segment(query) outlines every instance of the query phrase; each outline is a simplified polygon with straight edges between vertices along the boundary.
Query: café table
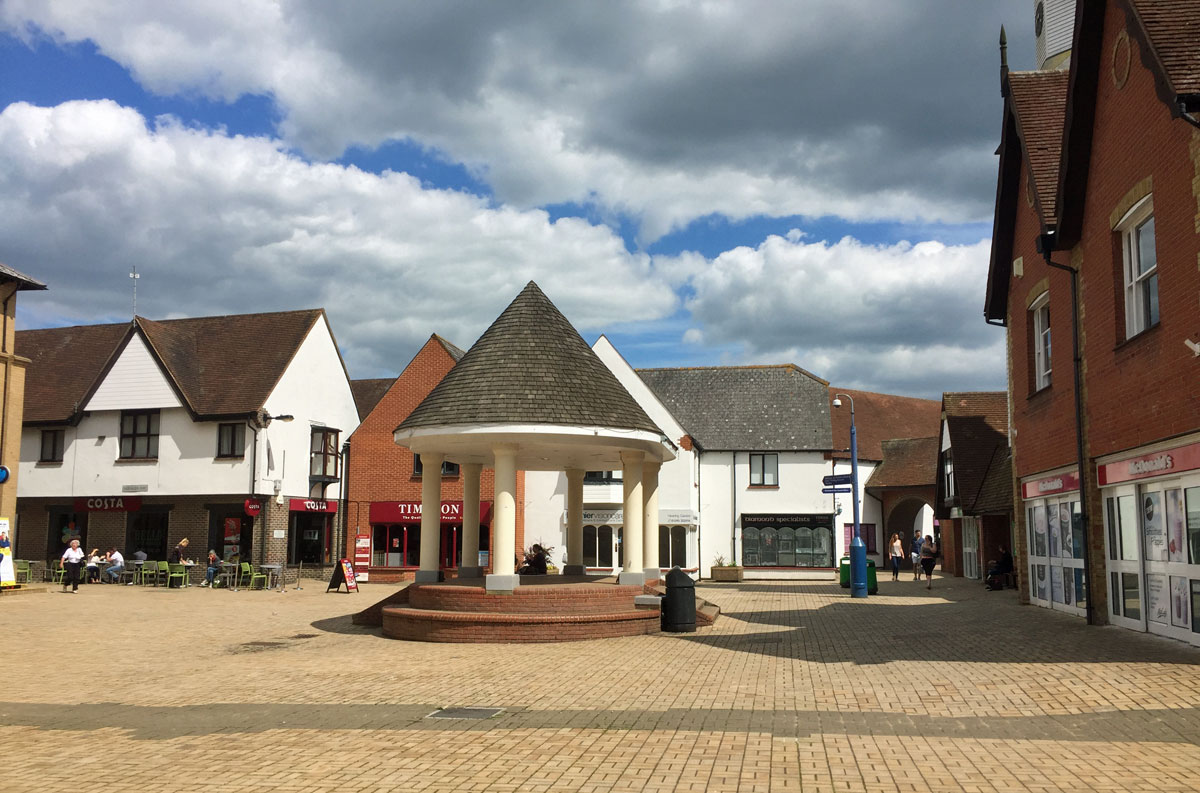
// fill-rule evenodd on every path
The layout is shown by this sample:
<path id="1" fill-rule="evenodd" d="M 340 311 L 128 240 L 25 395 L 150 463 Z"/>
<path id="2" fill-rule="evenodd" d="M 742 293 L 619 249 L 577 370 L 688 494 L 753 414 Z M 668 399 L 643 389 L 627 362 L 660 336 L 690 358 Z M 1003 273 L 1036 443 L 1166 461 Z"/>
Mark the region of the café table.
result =
<path id="1" fill-rule="evenodd" d="M 267 573 L 268 577 L 268 584 L 267 589 L 277 588 L 282 589 L 282 564 L 263 564 L 259 566 L 261 570 Z"/>
<path id="2" fill-rule="evenodd" d="M 220 570 L 217 575 L 217 580 L 224 582 L 224 587 L 229 589 L 237 590 L 237 575 L 239 568 L 239 564 L 225 561 L 220 561 Z"/>

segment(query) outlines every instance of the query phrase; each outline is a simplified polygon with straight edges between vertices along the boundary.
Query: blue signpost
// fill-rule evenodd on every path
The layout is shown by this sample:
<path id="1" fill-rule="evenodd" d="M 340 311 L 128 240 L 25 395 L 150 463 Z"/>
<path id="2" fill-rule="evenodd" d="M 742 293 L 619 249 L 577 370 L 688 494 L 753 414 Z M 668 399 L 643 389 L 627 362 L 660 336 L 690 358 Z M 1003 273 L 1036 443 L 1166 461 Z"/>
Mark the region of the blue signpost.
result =
<path id="1" fill-rule="evenodd" d="M 867 579 L 866 547 L 861 538 L 860 509 L 858 497 L 858 465 L 854 402 L 848 394 L 835 394 L 833 405 L 836 408 L 841 406 L 840 398 L 844 397 L 850 401 L 850 429 L 851 479 L 854 524 L 853 535 L 850 545 L 850 564 L 851 594 L 852 598 L 864 598 L 868 596 Z M 839 479 L 842 477 L 827 477 L 827 479 Z"/>

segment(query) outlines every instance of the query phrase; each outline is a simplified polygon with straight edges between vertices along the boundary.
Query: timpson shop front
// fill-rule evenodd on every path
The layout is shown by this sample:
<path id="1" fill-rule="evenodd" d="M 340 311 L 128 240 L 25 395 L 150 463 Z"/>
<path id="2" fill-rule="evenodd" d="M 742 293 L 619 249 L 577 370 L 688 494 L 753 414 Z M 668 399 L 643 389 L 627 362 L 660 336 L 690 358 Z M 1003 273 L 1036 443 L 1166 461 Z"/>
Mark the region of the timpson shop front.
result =
<path id="1" fill-rule="evenodd" d="M 1097 459 L 1097 476 L 1102 500 L 1105 538 L 1106 584 L 1109 588 L 1109 621 L 1119 626 L 1154 633 L 1200 645 L 1200 434 Z"/>
<path id="2" fill-rule="evenodd" d="M 420 501 L 371 502 L 369 509 L 370 535 L 356 534 L 356 566 L 360 567 L 369 559 L 369 574 L 380 580 L 387 580 L 405 573 L 414 573 L 420 567 L 420 547 L 422 507 Z M 460 566 L 490 568 L 490 532 L 492 501 L 480 501 L 479 556 L 478 560 L 462 560 L 463 501 L 441 501 L 439 556 L 438 565 L 442 570 L 457 570 Z"/>

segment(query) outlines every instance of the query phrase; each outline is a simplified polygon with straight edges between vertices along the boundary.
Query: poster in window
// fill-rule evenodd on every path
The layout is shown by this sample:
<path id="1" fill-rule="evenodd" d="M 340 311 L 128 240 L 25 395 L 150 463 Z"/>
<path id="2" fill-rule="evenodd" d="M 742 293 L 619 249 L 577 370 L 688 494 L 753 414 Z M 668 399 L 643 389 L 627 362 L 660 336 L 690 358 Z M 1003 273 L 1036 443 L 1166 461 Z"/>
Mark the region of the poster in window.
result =
<path id="1" fill-rule="evenodd" d="M 1057 506 L 1059 514 L 1060 548 L 1061 554 L 1064 558 L 1071 558 L 1073 555 L 1073 545 L 1071 511 L 1071 505 L 1067 502 L 1063 502 Z"/>
<path id="2" fill-rule="evenodd" d="M 1043 506 L 1038 506 L 1033 509 L 1034 545 L 1034 555 L 1040 557 L 1045 557 L 1047 544 L 1046 537 L 1046 508 Z"/>
<path id="3" fill-rule="evenodd" d="M 1047 566 L 1042 564 L 1036 565 L 1037 572 L 1036 576 L 1037 586 L 1037 598 L 1043 601 L 1047 601 Z"/>
<path id="4" fill-rule="evenodd" d="M 1167 553 L 1166 531 L 1161 504 L 1161 494 L 1157 492 L 1148 492 L 1143 495 L 1142 502 L 1142 521 L 1145 544 L 1145 558 L 1149 561 L 1167 561 Z"/>
<path id="5" fill-rule="evenodd" d="M 1167 576 L 1160 574 L 1146 574 L 1147 614 L 1148 621 L 1161 624 L 1167 624 L 1170 610 L 1167 588 Z"/>
<path id="6" fill-rule="evenodd" d="M 1069 606 L 1074 605 L 1075 597 L 1074 578 L 1072 574 L 1072 568 L 1062 567 L 1063 579 L 1063 603 Z"/>
<path id="7" fill-rule="evenodd" d="M 1052 601 L 1060 604 L 1064 602 L 1064 593 L 1062 569 L 1061 566 L 1055 565 L 1050 566 L 1051 587 L 1050 585 Z"/>
<path id="8" fill-rule="evenodd" d="M 226 517 L 223 522 L 223 560 L 234 564 L 240 561 L 241 524 L 241 519 L 237 517 Z"/>
<path id="9" fill-rule="evenodd" d="M 1176 627 L 1189 628 L 1191 623 L 1189 587 L 1187 578 L 1179 576 L 1170 576 L 1172 604 L 1171 624 Z"/>
<path id="10" fill-rule="evenodd" d="M 1052 558 L 1058 557 L 1060 553 L 1059 539 L 1060 539 L 1058 520 L 1059 515 L 1057 506 L 1051 505 L 1043 510 L 1044 513 L 1048 512 L 1047 518 L 1048 522 L 1047 536 L 1049 543 L 1049 556 Z"/>
<path id="11" fill-rule="evenodd" d="M 1169 562 L 1187 562 L 1187 553 L 1184 536 L 1185 530 L 1183 499 L 1182 489 L 1175 488 L 1164 491 L 1165 505 L 1165 517 L 1167 529 L 1167 541 Z"/>

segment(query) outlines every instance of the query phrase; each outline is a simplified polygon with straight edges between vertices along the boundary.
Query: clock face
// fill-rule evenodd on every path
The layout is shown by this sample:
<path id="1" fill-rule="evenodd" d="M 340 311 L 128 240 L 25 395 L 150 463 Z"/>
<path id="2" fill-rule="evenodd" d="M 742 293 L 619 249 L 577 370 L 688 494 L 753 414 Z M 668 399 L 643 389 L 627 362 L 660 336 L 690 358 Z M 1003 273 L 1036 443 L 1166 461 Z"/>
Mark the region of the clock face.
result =
<path id="1" fill-rule="evenodd" d="M 1036 5 L 1035 12 L 1035 35 L 1040 36 L 1042 35 L 1044 19 L 1044 4 L 1040 2 Z"/>

